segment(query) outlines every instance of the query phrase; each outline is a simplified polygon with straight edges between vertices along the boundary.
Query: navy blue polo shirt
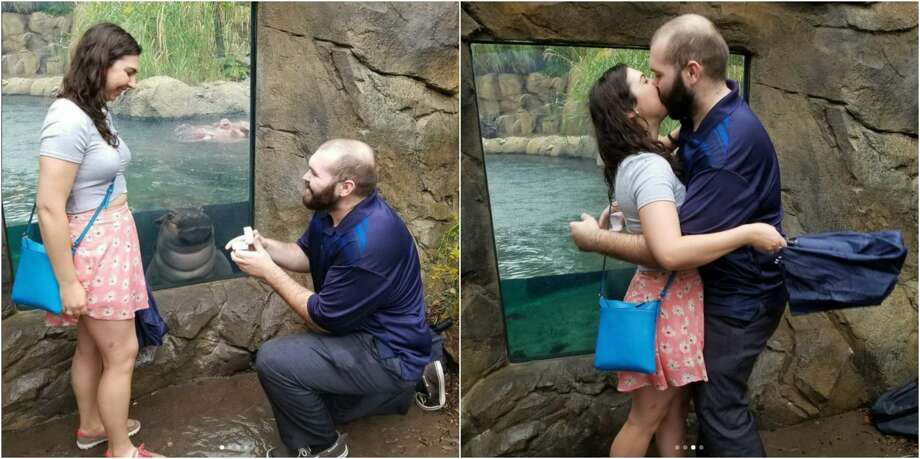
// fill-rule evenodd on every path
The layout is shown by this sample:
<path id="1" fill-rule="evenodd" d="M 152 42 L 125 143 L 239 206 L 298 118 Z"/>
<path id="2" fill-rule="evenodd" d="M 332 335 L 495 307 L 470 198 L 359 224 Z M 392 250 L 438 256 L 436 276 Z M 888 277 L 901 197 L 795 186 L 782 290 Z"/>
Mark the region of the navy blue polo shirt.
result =
<path id="1" fill-rule="evenodd" d="M 773 145 L 766 130 L 739 93 L 737 82 L 727 81 L 731 92 L 715 105 L 694 132 L 689 119 L 681 127 L 678 153 L 683 163 L 683 181 L 687 189 L 686 199 L 679 211 L 682 234 L 704 234 L 730 229 L 742 224 L 758 222 L 770 224 L 782 233 L 783 210 L 781 200 L 779 164 Z M 706 313 L 750 321 L 768 308 L 785 306 L 785 297 L 780 269 L 774 262 L 775 256 L 758 252 L 750 247 L 742 247 L 699 269 L 703 282 Z"/>
<path id="2" fill-rule="evenodd" d="M 333 226 L 332 217 L 325 211 L 316 211 L 305 233 L 296 241 L 309 259 L 315 293 L 308 301 L 308 312 L 315 323 L 334 334 L 365 332 L 373 334 L 381 360 L 398 356 L 401 362 L 401 378 L 408 381 L 419 380 L 425 365 L 429 363 L 432 340 L 427 321 L 418 253 L 412 236 L 401 219 L 375 191 L 347 214 L 337 226 Z"/>

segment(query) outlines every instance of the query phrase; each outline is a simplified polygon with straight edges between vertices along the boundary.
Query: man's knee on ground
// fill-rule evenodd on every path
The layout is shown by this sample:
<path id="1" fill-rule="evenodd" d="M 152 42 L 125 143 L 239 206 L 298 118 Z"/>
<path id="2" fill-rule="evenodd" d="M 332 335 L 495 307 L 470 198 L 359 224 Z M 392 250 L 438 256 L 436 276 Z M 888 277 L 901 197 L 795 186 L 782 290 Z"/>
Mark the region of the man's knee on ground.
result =
<path id="1" fill-rule="evenodd" d="M 271 339 L 263 344 L 258 350 L 256 358 L 255 367 L 257 373 L 264 376 L 275 373 L 284 366 L 285 360 L 277 339 Z"/>

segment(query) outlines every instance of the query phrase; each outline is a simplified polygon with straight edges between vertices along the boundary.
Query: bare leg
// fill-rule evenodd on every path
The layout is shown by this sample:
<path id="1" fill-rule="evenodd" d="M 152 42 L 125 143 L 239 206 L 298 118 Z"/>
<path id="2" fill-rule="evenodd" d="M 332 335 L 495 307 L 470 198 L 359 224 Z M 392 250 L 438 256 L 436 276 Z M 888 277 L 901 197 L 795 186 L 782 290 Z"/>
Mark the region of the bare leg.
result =
<path id="1" fill-rule="evenodd" d="M 656 444 L 660 457 L 681 457 L 685 456 L 685 452 L 682 447 L 686 444 L 686 420 L 689 408 L 689 402 L 690 390 L 686 387 L 673 388 L 677 393 L 673 398 L 665 417 L 660 424 L 655 434 Z"/>
<path id="2" fill-rule="evenodd" d="M 611 446 L 610 453 L 611 457 L 645 457 L 652 437 L 667 413 L 672 400 L 677 393 L 674 387 L 660 391 L 651 386 L 646 386 L 632 392 L 632 403 L 627 421 L 618 433 Z"/>
<path id="3" fill-rule="evenodd" d="M 79 428 L 84 434 L 97 435 L 103 432 L 103 424 L 99 413 L 97 401 L 97 394 L 103 366 L 102 358 L 85 324 L 85 318 L 78 321 L 77 344 L 71 366 L 71 381 L 79 412 Z"/>
<path id="4" fill-rule="evenodd" d="M 134 365 L 138 350 L 138 344 L 133 320 L 99 320 L 83 317 L 80 322 L 85 322 L 102 357 L 103 367 L 97 397 L 100 416 L 108 438 L 110 450 L 114 456 L 131 456 L 136 451 L 128 436 L 127 423 Z"/>

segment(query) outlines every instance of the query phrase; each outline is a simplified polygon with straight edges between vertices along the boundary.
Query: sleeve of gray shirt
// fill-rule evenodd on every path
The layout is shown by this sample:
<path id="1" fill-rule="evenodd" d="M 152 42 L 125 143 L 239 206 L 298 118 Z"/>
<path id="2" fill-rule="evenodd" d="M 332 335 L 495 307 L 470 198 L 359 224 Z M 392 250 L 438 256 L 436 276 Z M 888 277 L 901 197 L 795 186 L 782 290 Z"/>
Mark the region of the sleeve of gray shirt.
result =
<path id="1" fill-rule="evenodd" d="M 81 164 L 90 142 L 90 129 L 96 129 L 90 118 L 71 101 L 61 98 L 52 103 L 45 118 L 41 132 L 40 141 L 39 155 L 51 157 Z"/>
<path id="2" fill-rule="evenodd" d="M 662 157 L 656 154 L 643 154 L 628 164 L 629 169 L 624 176 L 627 180 L 626 189 L 629 190 L 638 210 L 648 204 L 658 201 L 667 201 L 676 202 L 674 187 L 675 176 L 668 162 Z"/>

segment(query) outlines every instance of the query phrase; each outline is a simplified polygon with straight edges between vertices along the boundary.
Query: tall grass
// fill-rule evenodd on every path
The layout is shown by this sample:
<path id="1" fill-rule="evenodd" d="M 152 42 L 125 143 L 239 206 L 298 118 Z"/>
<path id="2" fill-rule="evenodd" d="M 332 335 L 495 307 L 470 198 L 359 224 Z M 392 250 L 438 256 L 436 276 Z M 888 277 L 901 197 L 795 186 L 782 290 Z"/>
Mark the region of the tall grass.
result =
<path id="1" fill-rule="evenodd" d="M 558 61 L 550 59 L 546 53 L 549 48 L 536 45 L 490 44 L 482 44 L 476 43 L 471 46 L 471 51 L 473 58 L 473 69 L 475 75 L 483 75 L 491 73 L 511 73 L 524 74 L 539 72 L 551 76 L 562 76 L 568 71 L 568 67 Z"/>
<path id="2" fill-rule="evenodd" d="M 243 80 L 248 74 L 248 66 L 241 62 L 250 52 L 250 7 L 248 3 L 212 2 L 84 2 L 75 5 L 72 47 L 79 39 L 85 30 L 96 23 L 106 21 L 119 25 L 134 36 L 143 49 L 140 62 L 140 77 L 159 75 L 170 76 L 190 84 L 218 80 Z M 223 45 L 223 57 L 219 51 Z"/>

